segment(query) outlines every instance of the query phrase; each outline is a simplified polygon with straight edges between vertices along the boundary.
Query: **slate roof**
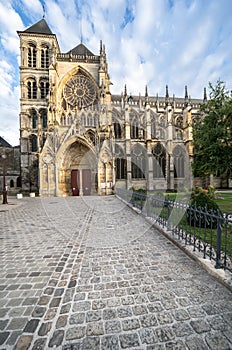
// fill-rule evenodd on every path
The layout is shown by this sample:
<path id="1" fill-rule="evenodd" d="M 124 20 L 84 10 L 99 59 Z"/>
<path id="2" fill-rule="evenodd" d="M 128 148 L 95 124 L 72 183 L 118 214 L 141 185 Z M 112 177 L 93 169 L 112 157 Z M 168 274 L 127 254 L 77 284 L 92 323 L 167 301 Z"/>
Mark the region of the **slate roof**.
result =
<path id="1" fill-rule="evenodd" d="M 44 18 L 42 19 L 24 31 L 26 33 L 44 34 L 53 34 Z"/>
<path id="2" fill-rule="evenodd" d="M 13 147 L 5 140 L 3 140 L 5 139 L 0 136 L 0 147 Z"/>
<path id="3" fill-rule="evenodd" d="M 68 52 L 69 55 L 70 53 L 74 55 L 80 55 L 95 56 L 88 48 L 87 50 L 87 47 L 81 43 L 75 47 Z"/>

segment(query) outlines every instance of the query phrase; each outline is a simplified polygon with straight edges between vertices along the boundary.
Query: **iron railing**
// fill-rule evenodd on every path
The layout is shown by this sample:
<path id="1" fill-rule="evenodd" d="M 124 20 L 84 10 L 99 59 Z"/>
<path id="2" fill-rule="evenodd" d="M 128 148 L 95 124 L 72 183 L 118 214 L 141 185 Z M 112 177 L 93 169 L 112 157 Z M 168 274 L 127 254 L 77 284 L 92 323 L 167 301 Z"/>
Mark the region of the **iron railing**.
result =
<path id="1" fill-rule="evenodd" d="M 162 195 L 152 195 L 121 189 L 117 189 L 116 194 L 130 205 L 140 210 L 141 214 L 145 216 L 153 219 L 153 221 L 169 231 L 178 239 L 184 240 L 185 244 L 193 246 L 193 251 L 197 251 L 202 252 L 204 258 L 208 258 L 215 261 L 215 268 L 224 268 L 232 273 L 232 218 L 227 214 L 221 214 L 220 210 L 216 212 L 209 209 L 192 206 L 188 203 L 178 202 Z"/>

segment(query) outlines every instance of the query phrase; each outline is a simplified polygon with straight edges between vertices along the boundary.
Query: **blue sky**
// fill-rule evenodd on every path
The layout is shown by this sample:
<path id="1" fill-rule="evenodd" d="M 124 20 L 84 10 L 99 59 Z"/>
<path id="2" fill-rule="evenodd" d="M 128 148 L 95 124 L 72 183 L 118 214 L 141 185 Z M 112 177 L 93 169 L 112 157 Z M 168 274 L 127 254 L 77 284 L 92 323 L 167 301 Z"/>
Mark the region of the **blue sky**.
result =
<path id="1" fill-rule="evenodd" d="M 17 145 L 19 141 L 19 100 L 20 96 L 19 79 L 19 41 L 16 30 L 24 30 L 42 18 L 44 5 L 48 25 L 56 35 L 62 52 L 66 52 L 80 43 L 81 33 L 82 28 L 83 43 L 95 54 L 99 54 L 99 43 L 101 39 L 106 47 L 110 77 L 112 82 L 111 92 L 120 94 L 123 90 L 126 83 L 128 93 L 144 95 L 146 83 L 150 95 L 164 95 L 166 83 L 169 87 L 169 94 L 184 97 L 184 86 L 188 85 L 188 91 L 192 98 L 203 98 L 203 88 L 208 86 L 209 82 L 215 83 L 219 78 L 225 82 L 228 89 L 232 90 L 232 0 L 226 0 L 68 0 L 0 0 L 0 135 L 13 145 Z"/>

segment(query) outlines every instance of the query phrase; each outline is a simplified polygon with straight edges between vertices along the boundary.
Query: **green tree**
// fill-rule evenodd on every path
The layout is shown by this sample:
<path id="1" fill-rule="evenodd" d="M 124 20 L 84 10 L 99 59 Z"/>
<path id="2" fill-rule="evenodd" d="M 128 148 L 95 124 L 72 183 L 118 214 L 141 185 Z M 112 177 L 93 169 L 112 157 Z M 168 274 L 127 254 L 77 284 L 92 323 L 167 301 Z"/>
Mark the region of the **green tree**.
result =
<path id="1" fill-rule="evenodd" d="M 220 80 L 219 79 L 214 87 L 211 82 L 209 85 L 210 93 L 208 101 L 202 104 L 200 108 L 203 116 L 197 121 L 193 128 L 194 159 L 193 164 L 194 175 L 196 176 L 205 177 L 211 174 L 224 177 L 227 179 L 227 183 L 232 174 L 232 94 L 227 91 L 226 88 L 225 83 Z"/>

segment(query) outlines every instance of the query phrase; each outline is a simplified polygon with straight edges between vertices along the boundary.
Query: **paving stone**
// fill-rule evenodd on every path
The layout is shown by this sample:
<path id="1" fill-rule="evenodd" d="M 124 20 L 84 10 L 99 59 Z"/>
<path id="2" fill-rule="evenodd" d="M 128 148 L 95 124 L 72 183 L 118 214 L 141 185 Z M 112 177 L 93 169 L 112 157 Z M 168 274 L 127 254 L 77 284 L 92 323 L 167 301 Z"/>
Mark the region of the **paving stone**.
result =
<path id="1" fill-rule="evenodd" d="M 229 350 L 231 348 L 230 345 L 230 344 L 227 338 L 221 334 L 207 334 L 205 338 L 206 342 L 209 347 L 209 349 L 213 350 L 217 349 L 218 350 L 228 349 Z"/>
<path id="2" fill-rule="evenodd" d="M 39 338 L 41 339 L 37 339 L 34 344 L 32 348 L 32 350 L 44 350 L 45 348 L 46 342 L 46 338 Z"/>
<path id="3" fill-rule="evenodd" d="M 78 293 L 76 294 L 75 295 L 74 300 L 77 301 L 85 300 L 86 296 L 86 293 Z"/>
<path id="4" fill-rule="evenodd" d="M 67 332 L 66 333 L 66 340 L 71 340 L 80 339 L 84 337 L 85 335 L 85 327 L 81 326 L 75 326 L 77 327 L 72 327 L 68 328 Z"/>
<path id="5" fill-rule="evenodd" d="M 50 308 L 57 307 L 58 307 L 61 301 L 61 298 L 53 298 L 50 303 L 49 306 Z"/>
<path id="6" fill-rule="evenodd" d="M 114 335 L 109 335 L 111 336 L 105 336 L 101 338 L 101 350 L 119 350 L 119 340 L 118 336 Z"/>
<path id="7" fill-rule="evenodd" d="M 127 331 L 140 328 L 140 324 L 138 319 L 134 318 L 132 318 L 130 319 L 122 320 L 122 327 L 124 331 Z"/>
<path id="8" fill-rule="evenodd" d="M 188 323 L 180 322 L 173 324 L 173 329 L 177 337 L 182 337 L 187 336 L 193 333 L 193 331 L 191 327 L 190 327 Z"/>
<path id="9" fill-rule="evenodd" d="M 23 331 L 27 333 L 34 333 L 39 323 L 39 319 L 31 319 L 26 325 Z"/>
<path id="10" fill-rule="evenodd" d="M 27 322 L 27 318 L 15 318 L 11 320 L 7 327 L 7 330 L 19 330 L 24 328 Z"/>
<path id="11" fill-rule="evenodd" d="M 155 332 L 158 338 L 158 341 L 163 342 L 167 342 L 174 339 L 175 338 L 175 334 L 174 333 L 170 327 L 165 327 L 163 328 L 159 328 L 155 330 Z"/>
<path id="12" fill-rule="evenodd" d="M 101 300 L 94 300 L 92 303 L 92 309 L 95 310 L 102 309 L 106 307 L 106 302 Z"/>
<path id="13" fill-rule="evenodd" d="M 64 314 L 69 313 L 69 312 L 71 308 L 71 303 L 67 303 L 69 304 L 62 305 L 60 312 L 62 314 Z"/>
<path id="14" fill-rule="evenodd" d="M 123 349 L 133 347 L 139 346 L 140 345 L 139 338 L 137 333 L 127 333 L 129 334 L 125 334 L 119 335 L 120 342 L 121 346 Z"/>
<path id="15" fill-rule="evenodd" d="M 53 334 L 50 340 L 49 339 L 49 343 L 48 346 L 52 348 L 52 347 L 56 346 L 57 347 L 61 345 L 64 337 L 64 330 L 56 330 Z"/>
<path id="16" fill-rule="evenodd" d="M 217 315 L 218 316 L 209 317 L 208 316 L 207 321 L 210 326 L 210 328 L 214 329 L 215 330 L 219 330 L 224 331 L 228 329 L 229 327 L 228 323 L 226 323 L 222 317 Z"/>
<path id="17" fill-rule="evenodd" d="M 207 346 L 202 338 L 200 338 L 193 336 L 195 337 L 192 337 L 186 340 L 186 344 L 189 350 L 208 350 L 208 346 Z"/>
<path id="18" fill-rule="evenodd" d="M 210 330 L 210 325 L 205 320 L 199 319 L 198 320 L 194 320 L 190 322 L 191 327 L 198 333 L 202 333 L 206 332 Z"/>
<path id="19" fill-rule="evenodd" d="M 46 336 L 49 332 L 50 331 L 52 326 L 52 322 L 45 322 L 47 323 L 42 323 L 38 332 L 39 336 Z"/>
<path id="20" fill-rule="evenodd" d="M 186 348 L 185 344 L 180 340 L 178 340 L 176 341 L 167 342 L 166 345 L 166 349 L 169 350 L 185 350 Z"/>
<path id="21" fill-rule="evenodd" d="M 121 325 L 119 321 L 115 320 L 111 321 L 106 321 L 105 324 L 105 332 L 108 334 L 113 334 L 117 333 L 121 331 Z"/>
<path id="22" fill-rule="evenodd" d="M 87 336 L 99 336 L 104 334 L 103 325 L 103 323 L 101 322 L 95 322 L 93 323 L 89 323 L 87 324 L 86 333 Z"/>
<path id="23" fill-rule="evenodd" d="M 131 307 L 126 307 L 127 306 L 123 307 L 118 307 L 117 310 L 117 314 L 119 318 L 123 318 L 132 316 L 132 311 Z"/>
<path id="24" fill-rule="evenodd" d="M 39 305 L 47 305 L 50 301 L 51 297 L 50 299 L 50 296 L 47 296 L 45 295 L 41 297 L 38 302 Z"/>
<path id="25" fill-rule="evenodd" d="M 10 319 L 5 319 L 7 320 L 0 320 L 0 329 L 1 331 L 5 329 L 7 324 L 8 324 L 9 320 Z"/>
<path id="26" fill-rule="evenodd" d="M 116 310 L 112 309 L 104 309 L 103 312 L 103 318 L 104 320 L 108 320 L 116 318 Z"/>
<path id="27" fill-rule="evenodd" d="M 73 305 L 73 310 L 72 308 L 73 312 L 89 311 L 91 308 L 91 302 L 89 301 L 84 301 L 82 302 L 75 302 Z M 93 308 L 94 310 L 94 307 Z"/>
<path id="28" fill-rule="evenodd" d="M 0 332 L 0 345 L 4 344 L 6 340 L 10 334 L 10 332 L 8 331 L 3 331 L 5 332 Z"/>
<path id="29" fill-rule="evenodd" d="M 140 330 L 139 331 L 139 335 L 142 343 L 145 344 L 152 344 L 157 342 L 157 338 L 155 334 L 153 329 L 151 328 L 144 328 Z"/>
<path id="30" fill-rule="evenodd" d="M 133 307 L 132 308 L 134 315 L 140 315 L 147 314 L 148 312 L 147 307 L 144 305 L 137 305 Z"/>
<path id="31" fill-rule="evenodd" d="M 29 349 L 31 343 L 33 338 L 30 334 L 30 336 L 28 335 L 22 335 L 17 342 L 16 346 L 14 350 L 25 350 Z"/>
<path id="32" fill-rule="evenodd" d="M 155 315 L 151 314 L 147 314 L 149 315 L 143 315 L 139 317 L 142 327 L 148 328 L 153 326 L 157 326 L 158 324 L 157 320 Z"/>
<path id="33" fill-rule="evenodd" d="M 56 329 L 60 328 L 64 328 L 66 326 L 68 317 L 67 315 L 62 315 L 58 317 L 56 324 Z"/>
<path id="34" fill-rule="evenodd" d="M 102 310 L 98 310 L 94 311 L 88 311 L 86 314 L 86 322 L 91 322 L 98 321 L 102 319 Z"/>
<path id="35" fill-rule="evenodd" d="M 57 312 L 57 308 L 50 308 L 52 309 L 48 309 L 44 317 L 45 320 L 52 320 L 55 316 Z"/>
<path id="36" fill-rule="evenodd" d="M 32 314 L 33 317 L 41 317 L 45 314 L 46 310 L 46 308 L 44 307 L 36 306 Z"/>
<path id="37" fill-rule="evenodd" d="M 86 337 L 84 340 L 83 338 L 82 349 L 89 350 L 100 350 L 100 338 L 98 337 Z"/>

